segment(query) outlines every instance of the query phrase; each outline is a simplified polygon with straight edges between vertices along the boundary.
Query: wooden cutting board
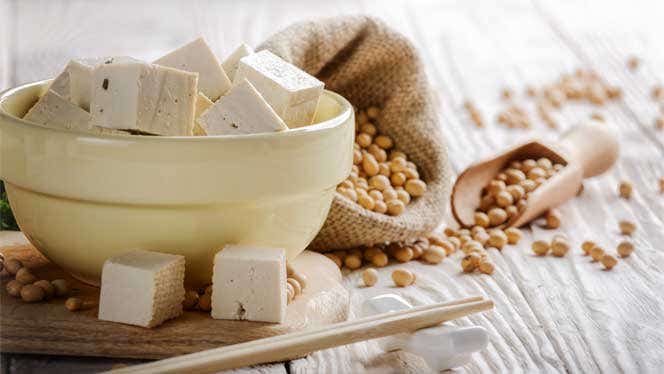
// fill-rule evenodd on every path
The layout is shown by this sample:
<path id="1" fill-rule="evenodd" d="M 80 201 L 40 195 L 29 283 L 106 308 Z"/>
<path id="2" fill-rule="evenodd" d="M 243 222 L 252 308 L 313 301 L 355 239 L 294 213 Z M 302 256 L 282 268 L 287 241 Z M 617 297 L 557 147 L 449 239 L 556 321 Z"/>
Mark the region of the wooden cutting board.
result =
<path id="1" fill-rule="evenodd" d="M 308 282 L 304 292 L 288 306 L 286 320 L 282 325 L 243 321 L 214 320 L 209 313 L 190 311 L 153 329 L 149 329 L 97 320 L 97 307 L 83 311 L 70 312 L 64 308 L 64 299 L 56 299 L 46 302 L 28 304 L 8 294 L 4 285 L 13 278 L 3 270 L 0 297 L 0 351 L 5 352 L 89 356 L 142 358 L 164 358 L 286 333 L 346 320 L 349 302 L 349 293 L 341 284 L 341 275 L 337 266 L 324 256 L 317 253 L 306 251 L 297 257 L 292 263 L 293 268 L 307 276 Z M 39 279 L 50 279 L 65 278 L 71 282 L 74 294 L 86 300 L 98 301 L 99 289 L 75 280 L 42 256 L 19 232 L 0 232 L 0 252 L 7 258 L 18 258 L 28 266 Z"/>

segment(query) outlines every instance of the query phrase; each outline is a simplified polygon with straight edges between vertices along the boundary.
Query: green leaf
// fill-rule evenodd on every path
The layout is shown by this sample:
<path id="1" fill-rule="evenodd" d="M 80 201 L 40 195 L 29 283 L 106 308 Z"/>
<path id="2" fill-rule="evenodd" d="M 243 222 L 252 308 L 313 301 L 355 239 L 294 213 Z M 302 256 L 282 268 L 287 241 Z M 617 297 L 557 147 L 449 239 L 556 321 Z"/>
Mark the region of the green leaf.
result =
<path id="1" fill-rule="evenodd" d="M 4 182 L 0 181 L 0 230 L 19 230 L 18 226 L 16 222 L 10 206 L 4 186 Z"/>

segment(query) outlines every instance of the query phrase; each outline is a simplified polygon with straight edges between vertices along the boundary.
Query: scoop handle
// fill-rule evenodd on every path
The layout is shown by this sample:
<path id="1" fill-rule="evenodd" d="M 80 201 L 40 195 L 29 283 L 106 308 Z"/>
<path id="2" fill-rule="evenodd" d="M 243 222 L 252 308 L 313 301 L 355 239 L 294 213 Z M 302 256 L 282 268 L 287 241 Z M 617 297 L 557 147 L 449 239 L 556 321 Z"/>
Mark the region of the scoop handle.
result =
<path id="1" fill-rule="evenodd" d="M 571 158 L 567 162 L 573 162 L 578 164 L 583 170 L 583 178 L 592 177 L 603 173 L 613 166 L 617 159 L 619 154 L 619 143 L 616 135 L 606 124 L 595 121 L 588 121 L 588 122 L 578 125 L 571 129 L 562 136 L 557 145 Z"/>

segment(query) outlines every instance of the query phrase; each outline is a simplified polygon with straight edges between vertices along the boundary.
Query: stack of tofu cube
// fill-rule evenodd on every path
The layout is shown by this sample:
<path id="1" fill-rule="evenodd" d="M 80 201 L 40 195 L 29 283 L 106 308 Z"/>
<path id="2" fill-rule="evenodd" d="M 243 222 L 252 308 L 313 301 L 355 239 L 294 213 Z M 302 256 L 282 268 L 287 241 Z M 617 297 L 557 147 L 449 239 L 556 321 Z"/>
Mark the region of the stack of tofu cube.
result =
<path id="1" fill-rule="evenodd" d="M 173 136 L 235 135 L 276 132 L 312 124 L 324 83 L 266 50 L 255 52 L 243 43 L 221 64 L 203 39 L 199 38 L 150 63 L 123 56 L 73 60 L 68 63 L 63 72 L 54 79 L 47 91 L 25 116 L 25 120 L 52 127 L 96 134 L 135 134 Z"/>
<path id="2" fill-rule="evenodd" d="M 60 75 L 54 79 L 47 91 L 23 118 L 50 127 L 96 134 L 138 134 L 172 136 L 236 135 L 277 132 L 309 125 L 313 122 L 324 83 L 266 50 L 255 53 L 243 43 L 221 65 L 203 39 L 200 38 L 150 63 L 123 56 L 72 60 Z M 133 251 L 108 259 L 103 268 L 98 319 L 147 327 L 153 327 L 181 314 L 184 295 L 185 260 L 182 256 L 146 251 Z M 285 252 L 281 249 L 244 246 L 227 246 L 216 255 L 214 265 L 212 308 L 211 314 L 215 318 L 279 323 L 284 321 L 287 306 Z"/>

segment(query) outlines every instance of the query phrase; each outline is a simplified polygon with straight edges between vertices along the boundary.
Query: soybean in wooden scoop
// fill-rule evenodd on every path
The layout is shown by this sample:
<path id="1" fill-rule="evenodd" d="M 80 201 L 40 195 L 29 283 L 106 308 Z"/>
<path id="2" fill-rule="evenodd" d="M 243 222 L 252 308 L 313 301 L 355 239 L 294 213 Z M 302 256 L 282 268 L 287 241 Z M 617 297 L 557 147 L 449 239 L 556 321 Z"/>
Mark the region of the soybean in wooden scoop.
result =
<path id="1" fill-rule="evenodd" d="M 619 147 L 616 136 L 605 124 L 595 121 L 589 121 L 573 128 L 562 136 L 557 143 L 551 144 L 537 140 L 526 142 L 509 149 L 489 159 L 470 166 L 458 178 L 454 186 L 451 199 L 453 215 L 462 226 L 504 227 L 508 226 L 517 227 L 529 222 L 548 210 L 559 205 L 575 196 L 581 185 L 583 179 L 601 174 L 608 170 L 617 160 Z"/>

